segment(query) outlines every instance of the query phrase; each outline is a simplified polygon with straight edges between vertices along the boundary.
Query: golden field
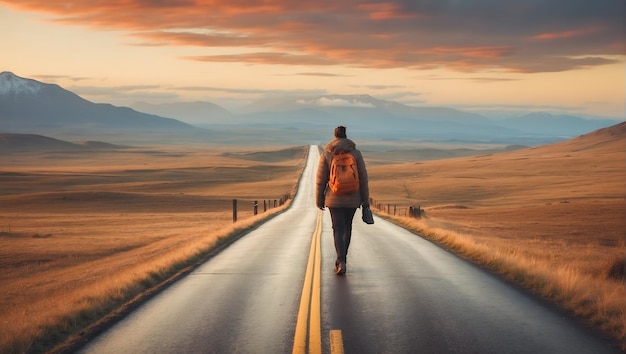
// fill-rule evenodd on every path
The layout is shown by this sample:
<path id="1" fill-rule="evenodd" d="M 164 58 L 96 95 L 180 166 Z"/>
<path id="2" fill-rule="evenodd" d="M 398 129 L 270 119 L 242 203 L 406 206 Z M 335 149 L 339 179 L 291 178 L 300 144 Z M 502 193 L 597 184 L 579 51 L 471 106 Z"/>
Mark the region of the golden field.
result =
<path id="1" fill-rule="evenodd" d="M 280 208 L 262 213 L 262 201 L 293 193 L 305 160 L 307 147 L 248 149 L 242 147 L 160 146 L 161 147 L 70 151 L 16 152 L 0 157 L 0 316 L 0 352 L 44 352 L 71 335 L 196 263 L 227 236 L 240 234 Z M 391 219 L 496 272 L 569 310 L 587 322 L 623 342 L 626 330 L 626 292 L 624 278 L 626 215 L 626 123 L 565 142 L 503 153 L 421 162 L 411 158 L 411 154 L 362 150 L 369 168 L 371 197 L 378 203 L 396 205 L 399 209 L 419 204 L 426 212 L 420 220 L 397 217 Z M 232 198 L 239 199 L 239 222 L 232 224 Z M 260 216 L 252 217 L 252 201 L 260 201 Z"/>
<path id="2" fill-rule="evenodd" d="M 511 280 L 560 305 L 595 327 L 600 328 L 621 343 L 622 349 L 626 350 L 626 247 L 626 122 L 567 141 L 549 145 L 497 154 L 435 161 L 387 164 L 384 159 L 371 159 L 369 167 L 371 197 L 387 211 L 387 205 L 396 205 L 396 222 L 414 230 L 470 259 L 493 269 Z M 398 216 L 410 205 L 420 205 L 426 214 L 418 221 Z"/>
<path id="3" fill-rule="evenodd" d="M 293 194 L 309 148 L 276 148 L 251 152 L 230 149 L 168 146 L 155 148 L 135 148 L 107 150 L 58 151 L 13 153 L 1 158 L 0 179 L 0 336 L 0 352 L 41 352 L 49 349 L 68 335 L 106 315 L 126 302 L 167 279 L 210 251 L 220 239 L 243 231 L 281 208 L 273 208 L 263 213 L 263 200 L 277 201 L 286 194 Z M 238 198 L 238 223 L 232 224 L 232 201 Z M 259 200 L 259 216 L 253 217 L 253 202 Z"/>

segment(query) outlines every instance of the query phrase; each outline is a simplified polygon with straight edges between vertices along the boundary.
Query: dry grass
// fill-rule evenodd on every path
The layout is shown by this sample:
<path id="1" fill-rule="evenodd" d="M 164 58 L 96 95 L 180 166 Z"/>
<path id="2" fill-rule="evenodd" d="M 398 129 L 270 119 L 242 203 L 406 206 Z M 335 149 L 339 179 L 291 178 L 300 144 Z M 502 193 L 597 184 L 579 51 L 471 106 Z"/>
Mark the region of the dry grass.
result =
<path id="1" fill-rule="evenodd" d="M 16 153 L 0 157 L 0 337 L 0 352 L 41 352 L 194 262 L 223 238 L 239 231 L 232 228 L 232 198 L 238 198 L 242 209 L 238 218 L 252 224 L 264 216 L 252 217 L 252 200 L 277 198 L 293 190 L 303 164 L 304 148 L 247 152 L 186 147 L 167 147 L 95 152 Z M 625 131 L 622 125 L 621 131 L 601 132 L 569 142 L 508 153 L 417 163 L 396 163 L 380 154 L 368 160 L 371 194 L 378 202 L 402 205 L 422 205 L 428 217 L 419 221 L 395 218 L 467 257 L 497 270 L 509 278 L 567 308 L 623 342 L 626 333 L 624 281 L 626 210 Z M 251 227 L 242 221 L 238 227 Z"/>
<path id="2" fill-rule="evenodd" d="M 397 217 L 398 221 L 473 260 L 496 270 L 512 280 L 571 311 L 589 323 L 607 332 L 620 342 L 626 351 L 626 294 L 624 274 L 626 227 L 626 169 L 626 122 L 617 127 L 580 137 L 567 142 L 502 154 L 426 162 L 385 165 L 374 164 L 369 168 L 371 195 L 380 204 L 421 205 L 427 216 L 420 221 Z"/>
<path id="3" fill-rule="evenodd" d="M 253 200 L 276 199 L 293 192 L 303 165 L 306 148 L 271 149 L 262 153 L 230 152 L 202 149 L 164 147 L 160 149 L 132 149 L 119 151 L 93 152 L 20 153 L 2 157 L 0 180 L 0 280 L 0 353 L 43 352 L 78 330 L 107 314 L 122 304 L 192 264 L 212 249 L 220 239 L 237 234 L 280 209 L 272 209 L 253 218 Z M 232 198 L 239 199 L 238 223 L 232 226 Z"/>

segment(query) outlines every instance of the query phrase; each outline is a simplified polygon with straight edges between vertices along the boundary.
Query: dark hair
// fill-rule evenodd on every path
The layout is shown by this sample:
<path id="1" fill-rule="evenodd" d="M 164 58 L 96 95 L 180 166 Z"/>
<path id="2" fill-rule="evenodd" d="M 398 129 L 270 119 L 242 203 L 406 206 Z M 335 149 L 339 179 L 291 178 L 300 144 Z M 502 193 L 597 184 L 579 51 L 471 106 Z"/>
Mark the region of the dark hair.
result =
<path id="1" fill-rule="evenodd" d="M 335 128 L 334 134 L 336 138 L 347 138 L 346 131 L 346 127 L 344 126 L 339 126 Z"/>

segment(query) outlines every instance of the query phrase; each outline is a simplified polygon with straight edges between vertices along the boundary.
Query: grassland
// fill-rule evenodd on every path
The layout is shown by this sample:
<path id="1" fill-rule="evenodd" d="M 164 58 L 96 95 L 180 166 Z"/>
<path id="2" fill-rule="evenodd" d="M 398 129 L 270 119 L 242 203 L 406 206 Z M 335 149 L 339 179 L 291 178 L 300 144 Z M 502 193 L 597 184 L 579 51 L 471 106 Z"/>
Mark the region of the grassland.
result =
<path id="1" fill-rule="evenodd" d="M 271 212 L 252 217 L 253 200 L 276 199 L 293 190 L 304 162 L 305 148 L 270 148 L 245 152 L 242 147 L 165 147 L 66 151 L 16 152 L 0 157 L 0 345 L 0 352 L 40 352 L 65 339 L 69 335 L 186 268 L 228 235 L 237 234 Z M 421 220 L 393 217 L 395 221 L 419 232 L 459 254 L 500 272 L 503 276 L 572 311 L 583 320 L 623 342 L 626 330 L 626 311 L 624 273 L 626 218 L 626 124 L 601 131 L 566 142 L 510 152 L 420 162 L 409 153 L 364 151 L 370 177 L 371 196 L 379 203 L 399 206 L 420 205 L 426 212 Z M 232 226 L 232 198 L 240 200 L 239 222 Z"/>
<path id="2" fill-rule="evenodd" d="M 0 171 L 0 317 L 0 353 L 43 352 L 74 332 L 106 315 L 123 304 L 181 271 L 205 255 L 223 238 L 240 233 L 280 209 L 274 208 L 263 213 L 263 200 L 273 201 L 293 192 L 305 160 L 306 148 L 269 148 L 265 151 L 220 150 L 213 148 L 167 146 L 154 148 L 133 148 L 110 150 L 23 152 L 3 156 Z M 232 201 L 238 199 L 238 223 L 232 222 Z M 259 201 L 259 215 L 253 216 L 255 199 Z"/>
<path id="3" fill-rule="evenodd" d="M 618 126 L 596 132 L 565 142 L 512 152 L 463 158 L 421 162 L 386 163 L 390 158 L 371 159 L 369 168 L 371 197 L 388 212 L 387 205 L 396 205 L 396 221 L 474 261 L 489 267 L 515 282 L 569 310 L 590 325 L 602 329 L 620 343 L 626 351 L 626 247 L 626 122 Z M 420 221 L 400 217 L 400 211 L 418 204 L 426 213 Z"/>

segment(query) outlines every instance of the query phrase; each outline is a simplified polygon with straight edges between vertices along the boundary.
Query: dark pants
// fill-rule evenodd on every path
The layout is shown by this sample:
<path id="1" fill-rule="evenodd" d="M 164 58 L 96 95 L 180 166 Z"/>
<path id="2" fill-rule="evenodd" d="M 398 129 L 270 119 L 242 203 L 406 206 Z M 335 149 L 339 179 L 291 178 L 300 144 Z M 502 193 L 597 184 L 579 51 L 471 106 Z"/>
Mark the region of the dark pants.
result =
<path id="1" fill-rule="evenodd" d="M 346 262 L 346 259 L 351 238 L 353 218 L 357 208 L 329 208 L 329 209 L 332 221 L 334 241 L 337 257 L 336 263 L 341 261 Z"/>

